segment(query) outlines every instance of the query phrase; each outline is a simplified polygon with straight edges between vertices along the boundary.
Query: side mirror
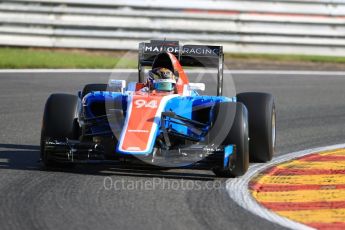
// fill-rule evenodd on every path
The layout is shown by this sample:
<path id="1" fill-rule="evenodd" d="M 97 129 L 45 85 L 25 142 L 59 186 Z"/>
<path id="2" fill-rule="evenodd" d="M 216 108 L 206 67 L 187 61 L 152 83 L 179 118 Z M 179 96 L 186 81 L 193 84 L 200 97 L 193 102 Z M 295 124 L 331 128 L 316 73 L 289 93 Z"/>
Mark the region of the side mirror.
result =
<path id="1" fill-rule="evenodd" d="M 189 83 L 189 90 L 196 90 L 205 91 L 205 84 L 203 83 Z"/>
<path id="2" fill-rule="evenodd" d="M 109 91 L 115 92 L 119 92 L 123 93 L 126 87 L 126 81 L 124 80 L 120 80 L 110 79 L 108 83 L 108 84 Z"/>

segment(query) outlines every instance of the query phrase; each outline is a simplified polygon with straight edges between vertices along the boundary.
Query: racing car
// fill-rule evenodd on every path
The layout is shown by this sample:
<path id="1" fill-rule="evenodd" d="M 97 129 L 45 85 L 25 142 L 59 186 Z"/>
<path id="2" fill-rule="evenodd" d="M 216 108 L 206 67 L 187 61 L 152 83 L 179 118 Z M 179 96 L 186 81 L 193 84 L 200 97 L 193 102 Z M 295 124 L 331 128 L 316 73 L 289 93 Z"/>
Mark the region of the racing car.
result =
<path id="1" fill-rule="evenodd" d="M 47 100 L 44 111 L 40 141 L 41 159 L 45 167 L 50 168 L 72 167 L 76 164 L 85 163 L 114 162 L 129 168 L 137 165 L 156 166 L 163 168 L 211 169 L 218 177 L 235 177 L 243 175 L 247 170 L 250 162 L 266 162 L 271 160 L 275 150 L 276 134 L 276 118 L 274 98 L 269 93 L 247 92 L 230 96 L 223 96 L 223 70 L 224 58 L 222 46 L 182 45 L 177 41 L 151 41 L 139 43 L 138 82 L 128 82 L 124 80 L 110 79 L 108 84 L 87 84 L 77 95 L 63 94 L 52 94 Z M 184 69 L 188 67 L 216 68 L 216 95 L 202 95 L 206 85 L 199 82 L 191 83 Z"/>

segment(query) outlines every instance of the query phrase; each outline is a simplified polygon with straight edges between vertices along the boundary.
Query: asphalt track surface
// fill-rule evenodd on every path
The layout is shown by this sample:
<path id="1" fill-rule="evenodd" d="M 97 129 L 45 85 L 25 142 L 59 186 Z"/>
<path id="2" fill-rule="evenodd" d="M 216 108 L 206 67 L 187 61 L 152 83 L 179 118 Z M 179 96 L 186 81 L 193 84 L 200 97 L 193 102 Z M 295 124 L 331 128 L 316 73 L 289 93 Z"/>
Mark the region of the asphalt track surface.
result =
<path id="1" fill-rule="evenodd" d="M 56 92 L 65 92 L 74 93 L 87 83 L 104 82 L 108 81 L 108 74 L 74 74 L 35 73 L 31 74 L 17 73 L 1 73 L 0 79 L 0 229 L 210 229 L 282 229 L 279 225 L 271 223 L 244 210 L 231 200 L 224 188 L 205 189 L 207 183 L 225 184 L 225 179 L 215 178 L 210 171 L 173 170 L 163 171 L 123 170 L 112 166 L 78 166 L 74 171 L 60 172 L 43 170 L 39 161 L 39 139 L 42 113 L 45 101 L 49 94 Z M 345 76 L 291 75 L 233 74 L 237 92 L 252 91 L 261 91 L 270 92 L 275 96 L 278 116 L 277 149 L 278 155 L 308 148 L 322 146 L 344 142 L 345 132 Z M 165 179 L 166 186 L 171 185 L 169 190 L 161 184 L 153 189 L 112 189 L 104 187 L 104 180 L 109 177 L 114 181 L 135 182 L 142 183 Z M 182 189 L 182 182 L 197 183 L 204 189 Z M 171 188 L 174 182 L 177 189 Z M 122 74 L 116 74 L 117 78 Z"/>

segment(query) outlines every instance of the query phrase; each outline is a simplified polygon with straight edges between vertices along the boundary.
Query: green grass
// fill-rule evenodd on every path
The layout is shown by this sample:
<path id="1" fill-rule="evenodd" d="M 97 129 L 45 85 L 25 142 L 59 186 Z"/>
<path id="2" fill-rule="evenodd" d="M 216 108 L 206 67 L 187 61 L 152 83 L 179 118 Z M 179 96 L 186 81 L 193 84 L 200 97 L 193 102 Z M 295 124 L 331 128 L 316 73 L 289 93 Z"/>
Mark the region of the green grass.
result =
<path id="1" fill-rule="evenodd" d="M 59 51 L 27 49 L 17 48 L 0 48 L 0 69 L 9 68 L 7 69 L 30 68 L 97 68 L 135 68 L 137 64 L 136 65 L 136 60 L 122 59 L 108 55 L 103 54 L 103 55 L 98 54 L 78 52 Z"/>
<path id="2" fill-rule="evenodd" d="M 124 58 L 121 58 L 121 52 L 96 52 L 92 51 L 58 50 L 35 49 L 19 48 L 12 48 L 0 47 L 0 69 L 38 68 L 50 68 L 54 69 L 65 68 L 92 68 L 102 68 L 106 69 L 117 68 L 137 68 L 137 59 L 135 55 Z M 248 60 L 294 62 L 304 62 L 327 63 L 345 63 L 345 57 L 318 56 L 296 55 L 282 55 L 260 54 L 230 54 L 225 55 L 226 60 Z"/>

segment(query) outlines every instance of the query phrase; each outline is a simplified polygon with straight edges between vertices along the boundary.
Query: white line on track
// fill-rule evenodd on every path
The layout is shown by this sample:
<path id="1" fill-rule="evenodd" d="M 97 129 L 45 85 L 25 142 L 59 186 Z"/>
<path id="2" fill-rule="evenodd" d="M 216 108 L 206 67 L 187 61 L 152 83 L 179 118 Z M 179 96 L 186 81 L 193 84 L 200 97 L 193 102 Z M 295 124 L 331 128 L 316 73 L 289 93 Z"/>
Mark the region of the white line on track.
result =
<path id="1" fill-rule="evenodd" d="M 323 76 L 345 76 L 345 71 L 304 71 L 282 70 L 226 70 L 223 72 L 227 74 L 248 75 L 311 75 L 316 76 L 314 75 Z M 0 73 L 29 73 L 27 74 L 34 73 L 135 73 L 138 71 L 134 69 L 1 69 Z M 195 69 L 193 70 L 186 70 L 186 72 L 191 73 L 198 73 L 202 71 L 206 73 L 217 73 L 213 70 L 207 70 L 203 69 L 201 70 Z"/>
<path id="2" fill-rule="evenodd" d="M 260 205 L 252 196 L 248 188 L 248 185 L 252 178 L 260 172 L 270 167 L 283 162 L 291 160 L 295 158 L 319 152 L 330 150 L 334 150 L 340 148 L 345 148 L 345 143 L 341 144 L 323 147 L 304 150 L 283 155 L 275 158 L 270 162 L 266 164 L 255 164 L 251 165 L 247 173 L 243 177 L 228 180 L 226 186 L 227 191 L 231 198 L 239 205 L 243 208 L 267 220 L 278 224 L 285 227 L 292 229 L 314 229 L 300 223 L 295 222 L 287 218 L 280 216 L 272 211 L 269 210 Z"/>
<path id="3" fill-rule="evenodd" d="M 345 72 L 343 71 L 303 71 L 285 70 L 227 70 L 223 73 L 250 75 L 304 75 L 308 76 L 309 75 L 316 76 L 314 75 L 323 76 L 329 76 L 327 75 L 336 76 L 345 76 Z"/>

